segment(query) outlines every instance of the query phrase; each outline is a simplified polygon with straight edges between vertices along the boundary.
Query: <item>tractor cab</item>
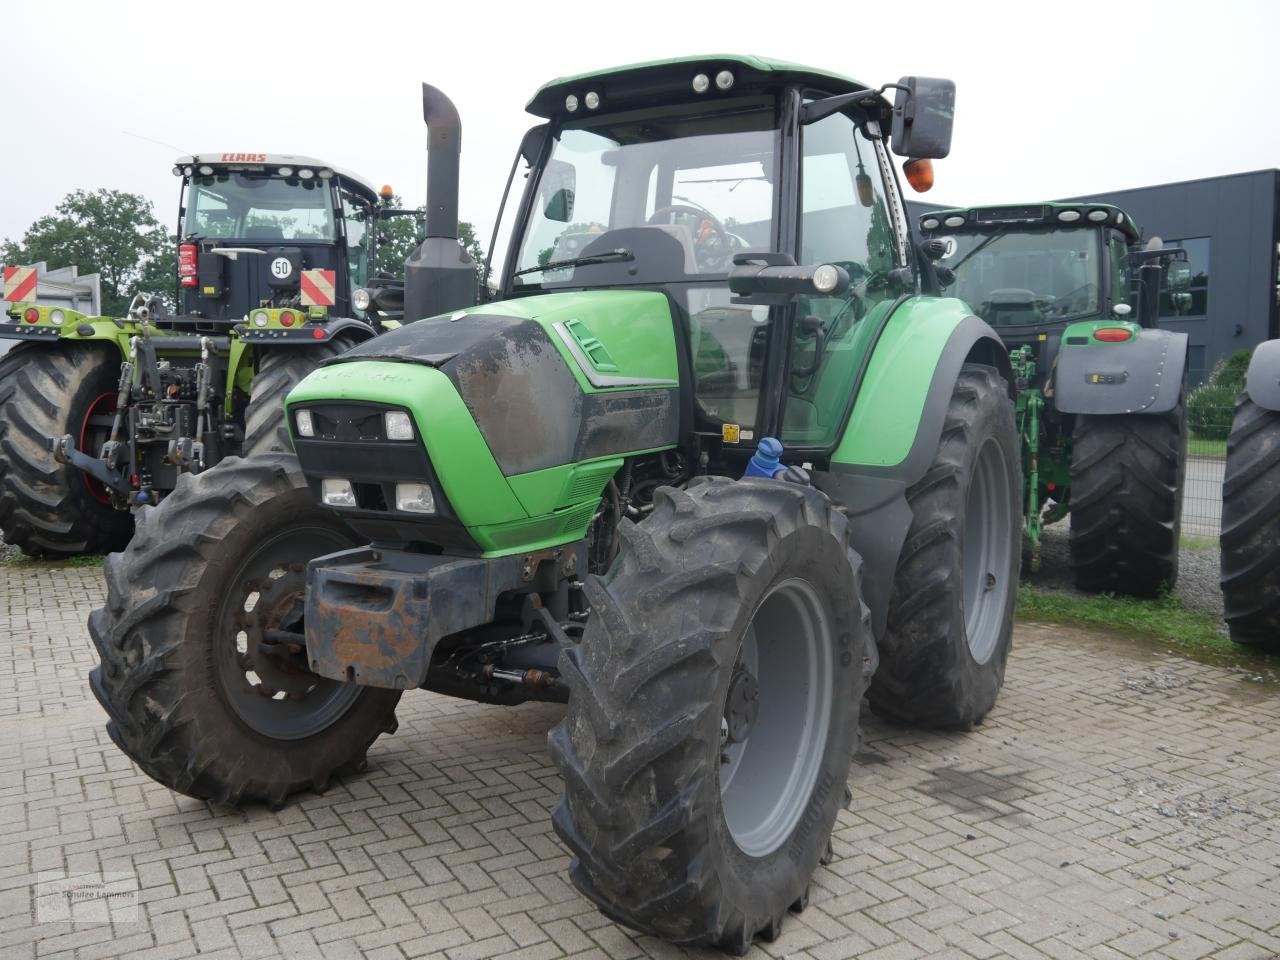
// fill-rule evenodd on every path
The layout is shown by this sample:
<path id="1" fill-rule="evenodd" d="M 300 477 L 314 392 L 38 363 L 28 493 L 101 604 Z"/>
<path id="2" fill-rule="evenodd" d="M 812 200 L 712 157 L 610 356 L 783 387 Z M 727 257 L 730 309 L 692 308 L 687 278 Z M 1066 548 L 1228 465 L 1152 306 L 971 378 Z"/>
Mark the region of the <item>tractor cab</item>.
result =
<path id="1" fill-rule="evenodd" d="M 696 432 L 750 452 L 765 435 L 778 436 L 789 449 L 829 453 L 845 421 L 868 318 L 883 313 L 902 295 L 918 291 L 918 275 L 889 148 L 891 126 L 900 127 L 892 149 L 915 156 L 906 131 L 915 130 L 915 153 L 942 157 L 949 139 L 954 89 L 950 82 L 908 78 L 896 87 L 897 113 L 883 94 L 842 76 L 750 58 L 685 58 L 552 81 L 533 95 L 527 110 L 548 121 L 527 133 L 520 152 L 531 170 L 525 195 L 516 212 L 500 286 L 503 300 L 570 293 L 624 296 L 626 291 L 659 291 L 667 300 L 691 374 L 684 406 Z M 610 338 L 594 328 L 582 334 L 603 343 Z M 814 271 L 825 263 L 825 283 L 814 284 Z M 914 126 L 903 121 L 906 105 L 914 110 Z"/>
<path id="2" fill-rule="evenodd" d="M 1153 294 L 1158 295 L 1163 271 L 1160 264 L 1183 255 L 1180 249 L 1139 250 L 1140 230 L 1125 212 L 1111 205 L 1090 203 L 1040 203 L 1034 204 L 940 210 L 921 217 L 920 226 L 948 295 L 961 299 L 996 330 L 1013 351 L 1027 345 L 1036 356 L 1042 377 L 1050 373 L 1063 331 L 1072 324 L 1094 321 L 1154 327 L 1157 319 Z M 1183 273 L 1171 271 L 1167 283 L 1175 289 Z M 1153 264 L 1155 271 L 1143 271 L 1143 264 Z M 1179 295 L 1175 290 L 1171 298 L 1176 307 Z M 1136 315 L 1133 292 L 1138 291 Z"/>
<path id="3" fill-rule="evenodd" d="M 177 324 L 213 330 L 243 321 L 254 308 L 300 308 L 306 316 L 358 316 L 351 294 L 366 284 L 375 243 L 373 224 L 380 211 L 380 192 L 360 177 L 309 157 L 260 153 L 209 153 L 179 158 L 172 171 L 183 180 L 179 214 L 179 298 Z"/>

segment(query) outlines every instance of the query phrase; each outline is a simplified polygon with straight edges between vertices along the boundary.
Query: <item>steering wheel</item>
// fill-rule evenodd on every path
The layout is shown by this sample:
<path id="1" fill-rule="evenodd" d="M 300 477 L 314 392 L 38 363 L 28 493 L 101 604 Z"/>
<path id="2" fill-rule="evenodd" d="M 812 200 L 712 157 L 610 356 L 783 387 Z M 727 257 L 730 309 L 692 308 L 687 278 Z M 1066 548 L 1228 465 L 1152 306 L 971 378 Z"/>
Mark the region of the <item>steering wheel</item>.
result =
<path id="1" fill-rule="evenodd" d="M 651 225 L 673 222 L 665 218 L 673 214 L 686 214 L 698 218 L 700 225 L 694 237 L 694 255 L 701 272 L 720 272 L 726 269 L 731 255 L 732 245 L 727 231 L 721 222 L 708 210 L 689 204 L 679 203 L 658 207 L 646 222 Z"/>

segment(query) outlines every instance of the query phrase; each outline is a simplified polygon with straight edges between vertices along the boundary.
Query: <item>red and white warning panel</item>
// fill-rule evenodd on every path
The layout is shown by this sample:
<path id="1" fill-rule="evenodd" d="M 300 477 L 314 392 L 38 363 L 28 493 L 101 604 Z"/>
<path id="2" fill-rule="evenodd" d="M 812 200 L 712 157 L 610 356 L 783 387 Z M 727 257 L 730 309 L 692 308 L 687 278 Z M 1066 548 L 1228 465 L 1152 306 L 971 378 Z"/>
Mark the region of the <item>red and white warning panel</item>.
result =
<path id="1" fill-rule="evenodd" d="M 333 306 L 335 302 L 335 292 L 336 274 L 335 270 L 315 269 L 301 271 L 300 290 L 302 304 L 309 306 Z"/>
<path id="2" fill-rule="evenodd" d="M 36 299 L 36 293 L 38 277 L 35 266 L 4 266 L 3 271 L 4 300 L 13 302 L 32 301 Z"/>

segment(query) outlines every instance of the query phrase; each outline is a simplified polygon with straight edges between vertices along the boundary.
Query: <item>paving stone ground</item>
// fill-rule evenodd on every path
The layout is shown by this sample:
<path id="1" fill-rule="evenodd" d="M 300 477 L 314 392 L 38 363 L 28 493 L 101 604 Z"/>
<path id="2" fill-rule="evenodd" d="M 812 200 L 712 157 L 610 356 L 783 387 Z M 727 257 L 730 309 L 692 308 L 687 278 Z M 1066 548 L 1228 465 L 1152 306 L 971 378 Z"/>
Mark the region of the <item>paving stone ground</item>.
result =
<path id="1" fill-rule="evenodd" d="M 97 568 L 0 566 L 0 957 L 13 958 L 353 957 L 406 958 L 712 957 L 636 936 L 602 918 L 565 880 L 567 857 L 548 824 L 560 783 L 545 751 L 545 735 L 562 711 L 549 705 L 491 708 L 415 691 L 402 700 L 400 733 L 375 745 L 366 774 L 279 810 L 216 811 L 153 783 L 110 743 L 85 679 L 95 659 L 83 623 L 102 595 Z M 836 826 L 834 863 L 817 872 L 810 909 L 788 920 L 781 940 L 754 948 L 752 957 L 889 960 L 908 958 L 1271 958 L 1280 956 L 1280 691 L 1233 672 L 1076 629 L 1021 624 L 1001 700 L 984 726 L 967 735 L 902 731 L 869 719 L 867 745 L 850 775 L 855 801 Z M 115 924 L 51 921 L 34 888 L 41 871 L 62 875 L 122 874 L 136 889 L 136 920 L 121 906 Z"/>

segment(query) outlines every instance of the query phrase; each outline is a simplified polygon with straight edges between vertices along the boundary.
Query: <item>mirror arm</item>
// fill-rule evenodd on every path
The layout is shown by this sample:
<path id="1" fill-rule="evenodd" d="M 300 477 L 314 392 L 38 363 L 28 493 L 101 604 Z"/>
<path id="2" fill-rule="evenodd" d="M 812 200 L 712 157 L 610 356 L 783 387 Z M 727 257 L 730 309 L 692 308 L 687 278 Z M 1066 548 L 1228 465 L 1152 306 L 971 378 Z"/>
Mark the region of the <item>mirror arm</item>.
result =
<path id="1" fill-rule="evenodd" d="M 910 98 L 910 90 L 901 84 L 887 83 L 875 90 L 867 89 L 810 102 L 802 107 L 800 122 L 805 126 L 852 106 L 864 114 L 868 122 L 872 122 L 873 117 L 883 112 L 884 103 L 878 102 L 887 89 L 902 89 Z M 866 107 L 867 102 L 879 109 L 872 111 Z"/>

